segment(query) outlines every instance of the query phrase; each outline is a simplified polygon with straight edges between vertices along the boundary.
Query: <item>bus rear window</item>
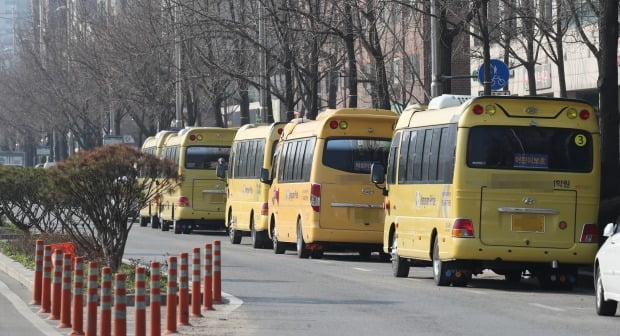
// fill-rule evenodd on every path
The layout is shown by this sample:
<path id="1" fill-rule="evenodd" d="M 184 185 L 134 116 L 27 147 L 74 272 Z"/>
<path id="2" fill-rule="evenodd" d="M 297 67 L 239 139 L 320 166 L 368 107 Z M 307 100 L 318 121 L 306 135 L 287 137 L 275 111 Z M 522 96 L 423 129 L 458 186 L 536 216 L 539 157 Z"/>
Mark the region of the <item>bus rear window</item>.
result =
<path id="1" fill-rule="evenodd" d="M 221 158 L 228 159 L 230 151 L 229 147 L 196 146 L 195 146 L 186 148 L 185 165 L 185 169 L 192 169 L 215 170 L 217 165 L 218 159 Z"/>
<path id="2" fill-rule="evenodd" d="M 467 163 L 469 167 L 475 168 L 553 171 L 588 172 L 592 170 L 592 137 L 587 131 L 572 129 L 523 126 L 480 126 L 470 128 L 467 151 Z"/>
<path id="3" fill-rule="evenodd" d="M 355 173 L 369 173 L 371 164 L 377 162 L 381 163 L 386 166 L 390 145 L 390 139 L 368 139 L 361 138 L 357 139 L 347 138 L 333 138 L 327 140 L 323 155 L 323 165 L 343 171 Z"/>

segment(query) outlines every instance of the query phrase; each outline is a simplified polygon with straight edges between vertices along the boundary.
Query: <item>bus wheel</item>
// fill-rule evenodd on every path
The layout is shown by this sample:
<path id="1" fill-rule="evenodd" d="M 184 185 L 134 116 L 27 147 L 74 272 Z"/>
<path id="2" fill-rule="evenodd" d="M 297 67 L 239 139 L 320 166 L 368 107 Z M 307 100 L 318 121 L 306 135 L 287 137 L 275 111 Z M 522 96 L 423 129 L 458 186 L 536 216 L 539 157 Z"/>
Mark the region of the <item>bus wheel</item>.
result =
<path id="1" fill-rule="evenodd" d="M 186 221 L 182 223 L 181 228 L 183 234 L 191 234 L 192 232 L 192 227 L 191 222 Z"/>
<path id="2" fill-rule="evenodd" d="M 410 264 L 406 260 L 398 256 L 397 240 L 394 236 L 391 251 L 392 270 L 394 277 L 408 277 L 410 268 Z"/>
<path id="3" fill-rule="evenodd" d="M 446 273 L 445 263 L 440 260 L 439 254 L 438 239 L 435 235 L 432 257 L 433 275 L 435 283 L 439 286 L 447 286 L 450 284 L 450 280 Z"/>
<path id="4" fill-rule="evenodd" d="M 272 228 L 272 233 L 271 231 L 272 237 L 272 247 L 275 254 L 284 254 L 285 252 L 285 246 L 278 242 L 276 230 L 275 225 Z"/>
<path id="5" fill-rule="evenodd" d="M 314 259 L 322 259 L 324 255 L 324 250 L 322 249 L 315 249 L 311 251 L 311 258 Z"/>
<path id="6" fill-rule="evenodd" d="M 602 280 L 600 276 L 600 271 L 597 266 L 595 282 L 596 304 L 596 311 L 598 315 L 609 316 L 614 316 L 616 312 L 617 308 L 617 301 L 611 300 L 605 300 L 604 295 L 604 290 Z"/>
<path id="7" fill-rule="evenodd" d="M 152 229 L 156 229 L 160 227 L 160 222 L 159 217 L 155 216 L 151 216 L 150 219 L 151 227 Z"/>
<path id="8" fill-rule="evenodd" d="M 183 221 L 175 219 L 174 221 L 173 219 L 173 230 L 174 234 L 181 234 L 182 230 Z"/>
<path id="9" fill-rule="evenodd" d="M 233 244 L 240 244 L 242 237 L 242 232 L 240 231 L 235 230 L 232 220 L 232 212 L 229 212 L 228 221 L 228 231 L 230 242 Z"/>
<path id="10" fill-rule="evenodd" d="M 161 222 L 161 231 L 169 231 L 170 226 L 170 222 L 162 219 Z"/>
<path id="11" fill-rule="evenodd" d="M 146 227 L 148 222 L 148 220 L 147 222 L 148 217 L 144 217 L 140 216 L 139 219 L 140 228 L 141 227 Z"/>
<path id="12" fill-rule="evenodd" d="M 297 227 L 297 252 L 298 258 L 300 258 L 304 259 L 309 258 L 310 254 L 310 250 L 306 247 L 306 244 L 303 238 L 302 226 L 301 225 L 301 220 L 298 220 Z"/>
<path id="13" fill-rule="evenodd" d="M 264 246 L 265 244 L 265 237 L 264 232 L 257 232 L 255 229 L 253 216 L 251 216 L 250 221 L 250 225 L 252 244 L 253 248 L 260 248 Z"/>

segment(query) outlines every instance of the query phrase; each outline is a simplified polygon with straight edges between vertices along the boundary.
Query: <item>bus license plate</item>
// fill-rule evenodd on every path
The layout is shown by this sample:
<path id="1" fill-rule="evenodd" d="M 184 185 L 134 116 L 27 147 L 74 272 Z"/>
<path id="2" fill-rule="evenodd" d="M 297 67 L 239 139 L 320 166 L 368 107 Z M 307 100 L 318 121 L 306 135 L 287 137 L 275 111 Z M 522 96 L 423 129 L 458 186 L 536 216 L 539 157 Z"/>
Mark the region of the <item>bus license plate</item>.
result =
<path id="1" fill-rule="evenodd" d="M 545 231 L 545 216 L 537 214 L 511 214 L 511 230 L 517 232 L 539 232 L 541 233 Z"/>
<path id="2" fill-rule="evenodd" d="M 356 208 L 355 210 L 354 208 L 355 219 L 357 222 L 372 223 L 377 222 L 379 221 L 380 209 L 366 209 Z"/>

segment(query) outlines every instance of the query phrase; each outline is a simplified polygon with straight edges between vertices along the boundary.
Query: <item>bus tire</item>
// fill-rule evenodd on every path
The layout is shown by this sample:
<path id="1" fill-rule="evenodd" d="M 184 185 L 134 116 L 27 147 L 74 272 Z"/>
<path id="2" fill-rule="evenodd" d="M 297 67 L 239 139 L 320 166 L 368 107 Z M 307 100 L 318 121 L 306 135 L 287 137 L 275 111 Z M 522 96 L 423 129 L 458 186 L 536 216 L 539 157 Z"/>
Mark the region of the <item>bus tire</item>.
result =
<path id="1" fill-rule="evenodd" d="M 506 273 L 504 274 L 506 282 L 507 282 L 511 284 L 516 284 L 520 283 L 522 275 L 522 271 L 520 270 L 509 270 L 511 271 L 506 271 Z"/>
<path id="2" fill-rule="evenodd" d="M 242 232 L 240 231 L 235 230 L 234 225 L 232 219 L 232 211 L 229 211 L 228 218 L 228 231 L 230 242 L 233 244 L 240 244 L 242 237 Z"/>
<path id="3" fill-rule="evenodd" d="M 437 286 L 447 286 L 450 284 L 450 280 L 446 274 L 445 269 L 445 263 L 440 260 L 439 253 L 438 238 L 435 236 L 433 248 L 432 259 L 433 278 Z"/>
<path id="4" fill-rule="evenodd" d="M 151 227 L 152 229 L 156 229 L 160 227 L 160 222 L 159 217 L 155 216 L 151 216 L 150 219 Z"/>
<path id="5" fill-rule="evenodd" d="M 161 222 L 161 231 L 169 231 L 170 227 L 170 222 L 162 219 Z"/>
<path id="6" fill-rule="evenodd" d="M 324 255 L 324 250 L 322 249 L 315 249 L 311 251 L 311 258 L 314 259 L 322 259 Z"/>
<path id="7" fill-rule="evenodd" d="M 180 220 L 175 219 L 172 223 L 173 223 L 173 230 L 174 234 L 181 234 L 182 232 L 182 228 L 183 222 Z"/>
<path id="8" fill-rule="evenodd" d="M 297 248 L 297 254 L 298 258 L 305 259 L 309 258 L 310 256 L 310 251 L 306 246 L 306 244 L 303 238 L 303 233 L 302 228 L 301 221 L 302 220 L 298 219 L 297 228 L 297 238 L 296 242 Z"/>
<path id="9" fill-rule="evenodd" d="M 257 248 L 262 248 L 265 244 L 264 239 L 264 235 L 260 234 L 255 230 L 254 223 L 253 215 L 251 215 L 250 220 L 250 227 L 252 243 L 252 247 L 256 249 Z"/>
<path id="10" fill-rule="evenodd" d="M 139 223 L 140 227 L 146 227 L 148 223 L 147 219 L 149 218 L 147 217 L 140 216 L 139 219 Z"/>
<path id="11" fill-rule="evenodd" d="M 279 243 L 276 230 L 275 225 L 273 225 L 271 235 L 272 233 L 272 247 L 275 254 L 284 254 L 285 252 L 285 248 L 283 244 Z"/>
<path id="12" fill-rule="evenodd" d="M 604 290 L 602 281 L 600 275 L 600 271 L 597 266 L 596 273 L 595 283 L 596 303 L 596 311 L 598 315 L 607 316 L 614 316 L 616 312 L 617 308 L 617 301 L 611 300 L 605 300 L 604 295 Z"/>
<path id="13" fill-rule="evenodd" d="M 391 252 L 392 271 L 394 277 L 401 278 L 408 277 L 410 269 L 410 265 L 405 259 L 401 258 L 398 254 L 397 242 L 395 237 L 393 237 Z"/>

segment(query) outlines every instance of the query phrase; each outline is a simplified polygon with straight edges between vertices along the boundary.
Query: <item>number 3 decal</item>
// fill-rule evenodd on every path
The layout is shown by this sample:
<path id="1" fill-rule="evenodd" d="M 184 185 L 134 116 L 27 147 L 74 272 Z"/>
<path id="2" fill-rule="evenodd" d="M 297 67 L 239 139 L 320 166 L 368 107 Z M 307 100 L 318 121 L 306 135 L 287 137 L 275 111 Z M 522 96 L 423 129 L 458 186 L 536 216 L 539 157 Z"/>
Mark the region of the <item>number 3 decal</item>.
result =
<path id="1" fill-rule="evenodd" d="M 585 135 L 581 134 L 577 134 L 574 138 L 574 141 L 577 146 L 582 147 L 586 145 L 587 143 L 587 139 Z"/>

